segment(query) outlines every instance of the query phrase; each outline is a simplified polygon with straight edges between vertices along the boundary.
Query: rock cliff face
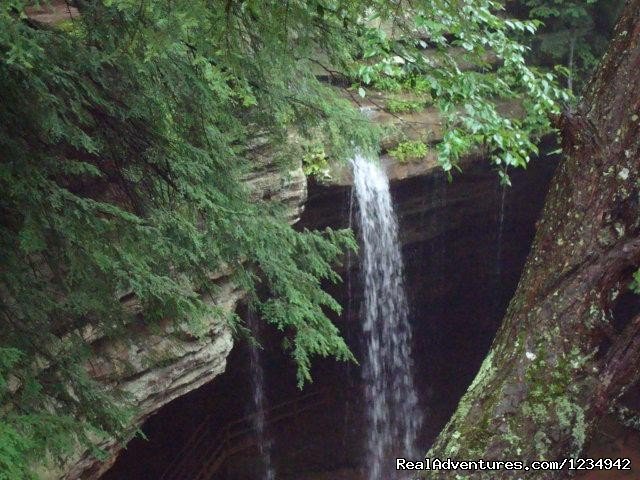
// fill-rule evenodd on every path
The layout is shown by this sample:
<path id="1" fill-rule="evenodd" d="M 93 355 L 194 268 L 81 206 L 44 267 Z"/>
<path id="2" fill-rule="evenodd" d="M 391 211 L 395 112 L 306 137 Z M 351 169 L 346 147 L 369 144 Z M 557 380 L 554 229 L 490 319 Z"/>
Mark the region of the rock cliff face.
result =
<path id="1" fill-rule="evenodd" d="M 130 395 L 137 410 L 134 424 L 139 426 L 163 405 L 209 382 L 225 370 L 227 357 L 233 346 L 233 339 L 229 328 L 213 319 L 205 338 L 199 340 L 181 331 L 176 336 L 175 327 L 168 323 L 160 333 L 141 326 L 134 326 L 127 337 L 117 341 L 98 339 L 94 342 L 95 357 L 90 365 L 95 377 L 104 380 L 105 385 L 121 388 Z M 296 223 L 300 218 L 307 199 L 307 180 L 300 165 L 292 171 L 283 173 L 273 161 L 273 147 L 258 137 L 251 146 L 252 172 L 246 176 L 245 181 L 253 193 L 254 198 L 279 202 L 286 206 L 290 223 Z M 110 468 L 117 457 L 120 445 L 109 443 L 100 445 L 112 454 L 110 462 L 99 463 L 87 451 L 73 461 L 71 469 L 65 472 L 49 472 L 47 478 L 84 479 L 97 478 Z M 400 122 L 412 138 L 424 138 L 423 132 L 435 130 L 438 121 L 432 110 L 421 115 L 414 114 L 407 118 L 389 116 L 370 105 L 373 120 L 384 123 Z M 211 278 L 218 288 L 215 298 L 206 298 L 209 302 L 230 311 L 234 310 L 244 293 L 231 283 L 226 272 L 219 272 Z M 394 169 L 394 178 L 406 178 L 435 171 L 435 157 L 431 153 L 426 159 L 401 166 L 388 157 L 384 157 L 390 168 Z M 348 168 L 336 167 L 332 185 L 350 189 Z M 329 214 L 319 209 L 321 216 L 313 227 L 322 228 L 336 224 Z M 335 191 L 330 189 L 327 207 L 335 206 Z M 419 124 L 421 129 L 416 131 L 414 126 Z M 425 128 L 427 118 L 429 128 Z M 131 301 L 133 309 L 136 301 Z"/>
<path id="2" fill-rule="evenodd" d="M 142 324 L 132 325 L 127 334 L 117 339 L 95 338 L 92 342 L 94 355 L 87 366 L 94 377 L 100 380 L 107 388 L 119 387 L 128 395 L 137 413 L 131 425 L 139 428 L 150 415 L 167 403 L 209 382 L 226 370 L 226 361 L 234 342 L 230 328 L 220 320 L 212 318 L 205 336 L 200 339 L 191 336 L 187 331 L 169 321 L 152 329 Z M 265 143 L 257 142 L 252 147 L 251 154 L 253 171 L 244 178 L 254 198 L 281 202 L 286 206 L 289 220 L 294 224 L 302 213 L 307 194 L 307 181 L 300 165 L 290 172 L 283 172 L 270 161 L 269 148 Z M 112 455 L 108 462 L 99 462 L 87 452 L 79 452 L 64 468 L 45 468 L 41 474 L 44 479 L 98 479 L 114 462 L 122 445 L 111 442 L 104 442 L 99 445 Z M 226 311 L 234 311 L 244 293 L 230 281 L 228 273 L 223 271 L 212 274 L 211 280 L 215 285 L 215 296 L 204 296 L 206 302 L 221 307 Z M 134 312 L 138 307 L 135 298 L 122 298 Z"/>
<path id="3" fill-rule="evenodd" d="M 384 154 L 382 160 L 389 172 L 400 225 L 411 298 L 415 322 L 437 330 L 427 319 L 454 295 L 465 295 L 471 303 L 486 294 L 486 289 L 474 287 L 462 294 L 460 288 L 470 274 L 480 285 L 493 286 L 496 281 L 495 263 L 501 193 L 497 186 L 497 176 L 481 156 L 470 156 L 463 162 L 464 172 L 450 186 L 437 166 L 434 152 L 430 151 L 424 158 L 400 164 Z M 118 386 L 130 394 L 138 410 L 133 424 L 140 426 L 166 404 L 180 397 L 184 397 L 166 408 L 174 417 L 192 409 L 193 418 L 202 418 L 204 409 L 224 411 L 225 415 L 215 422 L 231 421 L 241 410 L 235 390 L 247 373 L 241 365 L 242 350 L 230 356 L 235 364 L 222 385 L 210 382 L 224 371 L 234 342 L 230 330 L 223 324 L 212 320 L 208 334 L 200 341 L 168 323 L 158 331 L 141 326 L 133 326 L 128 337 L 117 341 L 96 338 L 94 345 L 95 357 L 90 364 L 93 374 L 108 386 Z M 279 201 L 286 205 L 290 221 L 306 228 L 345 227 L 350 225 L 350 202 L 351 180 L 348 166 L 335 167 L 331 180 L 322 183 L 312 182 L 308 194 L 306 178 L 300 167 L 284 175 L 274 163 L 271 147 L 262 141 L 256 141 L 250 150 L 255 168 L 245 179 L 256 198 Z M 552 165 L 547 162 L 529 171 L 515 174 L 515 186 L 505 197 L 507 203 L 518 210 L 518 215 L 509 215 L 507 242 L 518 232 L 520 222 L 526 225 L 518 236 L 517 247 L 507 248 L 501 253 L 505 258 L 518 259 L 525 254 L 539 202 L 529 200 L 532 187 L 541 199 Z M 432 144 L 442 137 L 439 121 L 433 110 L 407 115 L 389 115 L 371 103 L 365 107 L 374 121 L 396 125 L 395 133 L 385 140 L 383 147 L 388 148 L 402 138 L 418 139 Z M 48 471 L 46 479 L 96 479 L 109 469 L 118 456 L 121 446 L 111 443 L 102 446 L 111 453 L 111 459 L 101 464 L 85 452 L 77 456 L 64 471 Z M 359 304 L 357 288 L 346 289 L 342 286 L 326 286 L 345 306 L 345 315 L 335 320 L 354 344 L 359 330 L 352 305 Z M 235 309 L 244 294 L 230 282 L 227 273 L 219 272 L 211 278 L 219 288 L 215 298 L 205 299 L 230 311 Z M 280 357 L 277 333 L 270 342 L 277 358 L 272 360 L 283 380 L 273 383 L 282 388 L 276 397 L 289 398 L 296 395 L 288 360 Z M 155 458 L 158 471 L 150 471 L 148 464 L 138 472 L 120 475 L 113 472 L 106 478 L 160 478 L 165 458 Z M 344 372 L 325 366 L 329 371 L 318 374 L 320 388 L 332 388 L 331 381 L 340 384 Z M 187 399 L 183 396 L 205 385 L 210 397 L 219 401 Z M 338 460 L 351 452 L 356 459 L 357 452 L 344 448 L 334 454 L 325 449 L 317 454 L 320 464 L 327 454 Z M 490 329 L 484 320 L 471 327 L 459 319 L 460 328 Z M 516 266 L 500 273 L 499 277 L 517 277 L 519 272 Z M 357 283 L 357 268 L 348 268 L 343 274 Z M 453 269 L 446 261 L 448 255 L 456 255 L 460 262 Z M 338 411 L 349 411 L 348 402 L 337 405 Z M 185 439 L 174 433 L 169 443 Z M 355 430 L 343 433 L 345 438 L 358 434 Z M 418 361 L 418 367 L 425 367 L 429 359 Z M 190 418 L 182 418 L 183 425 L 190 425 Z M 358 389 L 357 380 L 352 379 L 352 387 Z M 469 363 L 470 376 L 476 367 Z M 145 444 L 152 448 L 156 438 Z M 441 409 L 444 419 L 448 406 Z M 483 352 L 479 351 L 476 356 L 481 360 Z M 136 301 L 128 299 L 133 309 Z"/>
<path id="4" fill-rule="evenodd" d="M 481 156 L 466 158 L 463 171 L 450 184 L 430 156 L 401 166 L 384 155 L 382 159 L 390 174 L 393 199 L 399 219 L 415 342 L 414 348 L 419 390 L 428 420 L 421 441 L 426 446 L 447 420 L 486 352 L 502 316 L 505 303 L 516 285 L 555 162 L 545 157 L 534 162 L 529 169 L 512 173 L 513 187 L 503 191 L 498 184 L 498 175 Z M 325 359 L 314 363 L 314 382 L 301 392 L 295 387 L 295 372 L 288 357 L 281 352 L 281 334 L 273 329 L 265 329 L 263 358 L 268 402 L 273 410 L 267 412 L 268 429 L 274 444 L 274 461 L 279 479 L 300 480 L 327 478 L 359 479 L 358 472 L 362 458 L 362 398 L 359 368 Z M 213 432 L 221 432 L 228 424 L 246 416 L 250 401 L 248 356 L 245 344 L 237 346 L 229 355 L 227 372 L 210 383 L 164 407 L 144 426 L 150 441 L 134 440 L 104 480 L 146 477 L 159 478 L 168 467 L 180 461 L 190 462 L 189 452 L 180 453 L 175 444 L 184 445 L 204 420 Z M 310 181 L 308 196 L 298 228 L 356 227 L 348 169 L 338 169 L 327 182 Z M 359 321 L 360 283 L 357 257 L 352 255 L 341 272 L 344 283 L 325 287 L 345 307 L 342 315 L 333 319 L 358 357 L 360 353 L 361 326 Z M 249 442 L 242 448 L 232 444 L 221 475 L 228 480 L 251 480 L 260 467 L 255 443 Z M 282 412 L 282 408 L 300 412 L 293 417 Z"/>

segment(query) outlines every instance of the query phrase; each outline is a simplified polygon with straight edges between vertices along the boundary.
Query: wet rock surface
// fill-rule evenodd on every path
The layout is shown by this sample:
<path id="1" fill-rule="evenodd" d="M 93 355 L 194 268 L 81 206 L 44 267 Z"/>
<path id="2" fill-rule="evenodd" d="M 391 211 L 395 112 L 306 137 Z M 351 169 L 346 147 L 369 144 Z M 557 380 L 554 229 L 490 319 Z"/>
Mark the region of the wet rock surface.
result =
<path id="1" fill-rule="evenodd" d="M 392 178 L 391 188 L 399 223 L 414 340 L 413 348 L 421 406 L 425 414 L 425 426 L 421 432 L 420 444 L 427 448 L 450 416 L 485 355 L 517 282 L 535 230 L 535 223 L 556 161 L 542 158 L 525 170 L 512 173 L 513 186 L 503 196 L 497 175 L 484 159 L 476 158 L 450 184 L 440 170 L 423 166 L 426 173 L 408 178 Z M 337 478 L 360 480 L 364 456 L 363 389 L 359 367 L 327 359 L 314 362 L 314 382 L 301 391 L 295 386 L 295 370 L 289 358 L 281 352 L 281 334 L 269 326 L 263 339 L 267 411 L 267 433 L 273 441 L 273 460 L 277 479 L 294 480 Z M 242 342 L 230 353 L 226 374 L 160 410 L 144 427 L 150 441 L 134 440 L 105 479 L 158 477 L 177 460 L 189 463 L 189 454 L 180 452 L 179 445 L 184 445 L 204 421 L 212 432 L 211 442 L 222 441 L 214 434 L 251 413 L 247 348 Z M 351 225 L 357 229 L 351 187 L 347 184 L 322 184 L 312 181 L 299 228 L 341 228 Z M 356 254 L 345 259 L 341 285 L 326 285 L 329 292 L 343 304 L 343 314 L 334 318 L 358 358 L 362 358 L 360 312 L 361 290 Z M 229 442 L 225 459 L 217 471 L 218 477 L 233 480 L 253 479 L 260 462 L 257 447 L 249 435 Z"/>

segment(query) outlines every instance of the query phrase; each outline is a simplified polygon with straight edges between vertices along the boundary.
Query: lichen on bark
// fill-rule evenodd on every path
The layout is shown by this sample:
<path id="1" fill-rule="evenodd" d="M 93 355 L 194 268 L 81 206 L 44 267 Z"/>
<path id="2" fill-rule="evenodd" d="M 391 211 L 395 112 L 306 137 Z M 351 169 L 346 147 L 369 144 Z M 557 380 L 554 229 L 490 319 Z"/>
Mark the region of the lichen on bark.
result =
<path id="1" fill-rule="evenodd" d="M 640 357 L 640 317 L 631 320 L 618 332 L 612 329 L 609 320 L 622 284 L 627 286 L 630 274 L 640 263 L 639 165 L 640 161 L 640 126 L 637 113 L 640 107 L 640 0 L 630 0 L 620 18 L 610 48 L 578 108 L 564 113 L 557 123 L 562 132 L 565 156 L 554 178 L 523 275 L 489 353 L 476 378 L 460 402 L 455 413 L 426 456 L 464 460 L 554 460 L 579 455 L 598 421 L 627 386 L 637 380 Z M 424 477 L 436 479 L 498 479 L 519 478 L 523 472 L 501 470 L 489 472 L 426 472 Z M 527 479 L 561 478 L 559 472 L 527 472 Z"/>

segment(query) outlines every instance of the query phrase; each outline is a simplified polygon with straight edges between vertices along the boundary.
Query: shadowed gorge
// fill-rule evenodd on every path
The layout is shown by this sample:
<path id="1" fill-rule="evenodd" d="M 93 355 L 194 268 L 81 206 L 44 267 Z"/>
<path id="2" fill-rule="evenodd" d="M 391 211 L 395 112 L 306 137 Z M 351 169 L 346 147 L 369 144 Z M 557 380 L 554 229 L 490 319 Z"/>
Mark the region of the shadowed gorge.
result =
<path id="1" fill-rule="evenodd" d="M 482 163 L 472 163 L 450 184 L 439 171 L 391 182 L 391 191 L 399 225 L 411 326 L 413 330 L 412 345 L 420 407 L 426 421 L 416 444 L 427 447 L 448 419 L 484 357 L 515 286 L 528 251 L 547 186 L 557 162 L 549 157 L 535 161 L 528 170 L 513 172 L 513 186 L 505 190 L 504 198 L 495 173 Z M 365 477 L 367 414 L 366 387 L 359 366 L 326 360 L 318 362 L 313 371 L 315 381 L 300 391 L 296 388 L 291 363 L 280 351 L 277 332 L 267 327 L 261 352 L 265 373 L 266 430 L 271 441 L 272 461 L 280 479 L 361 479 Z M 159 477 L 176 462 L 193 475 L 201 466 L 194 451 L 180 451 L 198 428 L 210 429 L 209 450 L 228 449 L 216 471 L 217 478 L 251 480 L 260 469 L 259 446 L 246 409 L 252 402 L 250 379 L 250 348 L 243 342 L 232 350 L 226 372 L 210 384 L 162 408 L 143 428 L 150 440 L 136 439 L 127 447 L 105 479 L 135 478 L 145 474 Z M 336 228 L 350 224 L 357 229 L 356 207 L 351 187 L 311 183 L 300 227 L 315 228 L 326 225 Z M 366 360 L 366 343 L 362 335 L 363 291 L 358 256 L 350 255 L 341 285 L 326 287 L 343 304 L 343 315 L 334 319 L 361 363 Z M 245 432 L 224 442 L 227 431 Z M 224 427 L 245 418 L 229 431 Z M 501 250 L 496 244 L 502 238 Z"/>

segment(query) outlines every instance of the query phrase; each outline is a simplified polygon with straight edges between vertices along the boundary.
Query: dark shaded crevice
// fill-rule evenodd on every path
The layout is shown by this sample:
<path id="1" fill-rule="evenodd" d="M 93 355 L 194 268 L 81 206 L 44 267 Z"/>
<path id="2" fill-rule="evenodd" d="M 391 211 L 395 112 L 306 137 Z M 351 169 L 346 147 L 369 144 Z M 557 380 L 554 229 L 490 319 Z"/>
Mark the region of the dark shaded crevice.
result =
<path id="1" fill-rule="evenodd" d="M 440 172 L 392 182 L 392 192 L 399 219 L 407 288 L 414 332 L 413 349 L 417 384 L 426 421 L 420 441 L 425 451 L 451 415 L 486 354 L 517 283 L 534 234 L 535 224 L 556 162 L 543 158 L 525 170 L 512 172 L 513 187 L 506 196 L 501 249 L 497 248 L 500 192 L 496 173 L 485 163 L 471 165 L 450 184 Z M 273 457 L 278 479 L 354 478 L 363 459 L 363 398 L 359 366 L 324 359 L 314 362 L 314 381 L 301 392 L 295 386 L 295 369 L 288 356 L 281 351 L 281 334 L 268 326 L 262 339 L 267 401 L 271 406 L 314 392 L 330 397 L 330 403 L 268 425 L 267 433 L 273 440 Z M 176 457 L 191 433 L 205 421 L 212 430 L 220 430 L 230 422 L 246 415 L 251 402 L 247 346 L 240 340 L 229 356 L 227 371 L 212 382 L 170 403 L 149 419 L 142 429 L 150 440 L 133 439 L 104 479 L 110 480 L 134 478 L 159 478 Z M 312 182 L 300 228 L 345 227 L 349 225 L 350 189 L 346 187 L 326 187 Z M 342 285 L 326 285 L 327 290 L 344 306 L 343 315 L 333 318 L 357 357 L 361 358 L 359 307 L 361 300 L 357 257 L 352 256 L 350 268 L 340 272 L 345 281 Z M 249 447 L 229 457 L 217 478 L 232 480 L 253 479 L 260 462 L 256 448 Z M 501 264 L 495 267 L 499 255 Z"/>
<path id="2" fill-rule="evenodd" d="M 611 323 L 615 332 L 619 334 L 624 331 L 624 330 L 631 320 L 640 314 L 640 295 L 632 291 L 628 290 L 619 295 L 612 310 Z"/>

